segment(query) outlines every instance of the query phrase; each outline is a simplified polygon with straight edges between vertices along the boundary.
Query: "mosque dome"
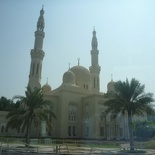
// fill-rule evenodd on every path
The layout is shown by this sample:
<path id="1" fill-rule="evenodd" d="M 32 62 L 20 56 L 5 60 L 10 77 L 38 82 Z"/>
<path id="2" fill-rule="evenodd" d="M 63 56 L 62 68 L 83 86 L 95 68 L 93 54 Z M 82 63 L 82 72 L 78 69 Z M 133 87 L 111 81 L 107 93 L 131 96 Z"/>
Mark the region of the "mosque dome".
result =
<path id="1" fill-rule="evenodd" d="M 64 73 L 63 78 L 63 83 L 74 84 L 75 84 L 75 74 L 69 69 L 68 71 Z"/>
<path id="2" fill-rule="evenodd" d="M 115 86 L 115 82 L 112 80 L 107 84 L 107 88 L 108 92 L 114 92 L 115 91 L 114 84 Z"/>
<path id="3" fill-rule="evenodd" d="M 48 92 L 51 91 L 51 87 L 47 82 L 42 88 L 43 95 L 44 94 Z"/>
<path id="4" fill-rule="evenodd" d="M 91 87 L 91 75 L 89 71 L 89 70 L 82 66 L 78 65 L 76 66 L 75 66 L 70 69 L 75 75 L 75 84 L 81 87 L 86 87 L 88 89 L 92 88 Z"/>

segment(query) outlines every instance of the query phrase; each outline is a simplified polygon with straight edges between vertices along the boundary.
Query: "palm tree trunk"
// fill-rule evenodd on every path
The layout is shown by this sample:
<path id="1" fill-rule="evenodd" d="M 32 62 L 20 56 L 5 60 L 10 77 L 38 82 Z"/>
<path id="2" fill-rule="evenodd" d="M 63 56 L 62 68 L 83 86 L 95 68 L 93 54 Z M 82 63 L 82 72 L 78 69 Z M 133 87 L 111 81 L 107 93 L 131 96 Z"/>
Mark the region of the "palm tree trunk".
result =
<path id="1" fill-rule="evenodd" d="M 132 115 L 130 111 L 128 111 L 128 124 L 129 134 L 130 146 L 130 150 L 134 150 L 134 140 L 133 136 L 132 123 Z"/>
<path id="2" fill-rule="evenodd" d="M 29 130 L 30 128 L 28 123 L 26 131 L 26 135 L 25 139 L 26 137 L 25 144 L 26 142 L 25 146 L 28 147 L 29 145 Z"/>
<path id="3" fill-rule="evenodd" d="M 26 134 L 26 142 L 25 146 L 28 147 L 30 142 L 29 138 L 30 132 L 30 130 L 32 119 L 30 120 L 29 121 L 27 125 Z"/>

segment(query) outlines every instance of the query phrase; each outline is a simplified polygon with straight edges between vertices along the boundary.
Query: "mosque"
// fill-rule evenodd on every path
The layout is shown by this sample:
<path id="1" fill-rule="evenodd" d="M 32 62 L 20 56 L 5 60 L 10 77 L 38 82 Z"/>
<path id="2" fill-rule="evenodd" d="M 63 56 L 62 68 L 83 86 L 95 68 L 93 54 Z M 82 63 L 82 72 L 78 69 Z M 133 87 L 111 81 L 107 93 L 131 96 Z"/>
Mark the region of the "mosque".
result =
<path id="1" fill-rule="evenodd" d="M 123 117 L 122 114 L 118 115 L 116 119 L 110 116 L 110 114 L 106 115 L 104 112 L 106 108 L 104 105 L 105 99 L 104 94 L 100 92 L 100 76 L 101 68 L 99 65 L 98 57 L 99 57 L 98 43 L 95 28 L 93 31 L 92 35 L 90 56 L 91 62 L 89 69 L 86 68 L 78 63 L 78 65 L 70 68 L 64 73 L 62 78 L 62 82 L 58 88 L 52 90 L 49 84 L 47 83 L 43 86 L 41 86 L 42 64 L 45 53 L 43 50 L 43 41 L 45 36 L 44 27 L 44 12 L 43 7 L 40 11 L 40 15 L 38 19 L 37 25 L 37 29 L 35 32 L 35 37 L 34 48 L 30 51 L 31 58 L 30 71 L 28 84 L 32 89 L 39 88 L 43 89 L 44 98 L 49 100 L 53 103 L 54 109 L 57 119 L 51 121 L 54 125 L 54 129 L 50 132 L 46 132 L 46 126 L 45 122 L 42 122 L 41 131 L 41 136 L 51 137 L 56 138 L 77 138 L 100 139 L 104 139 L 108 140 L 115 139 L 129 139 L 127 117 Z M 114 83 L 112 79 L 107 86 L 107 92 L 114 91 Z"/>
<path id="2" fill-rule="evenodd" d="M 95 29 L 93 30 L 91 44 L 92 48 L 90 52 L 91 63 L 89 69 L 86 68 L 78 63 L 78 65 L 70 68 L 63 74 L 62 80 L 62 84 L 56 89 L 52 90 L 49 84 L 47 83 L 43 86 L 40 85 L 41 79 L 42 63 L 45 53 L 43 50 L 43 41 L 45 36 L 44 29 L 44 12 L 43 7 L 40 12 L 40 16 L 37 23 L 37 29 L 35 32 L 35 38 L 34 49 L 31 50 L 31 61 L 29 79 L 28 85 L 33 89 L 35 88 L 42 88 L 43 90 L 44 98 L 50 100 L 53 104 L 57 119 L 53 121 L 54 126 L 54 130 L 49 133 L 46 132 L 45 124 L 42 126 L 41 135 L 46 136 L 51 135 L 52 137 L 63 138 L 86 138 L 117 139 L 128 139 L 127 122 L 125 118 L 120 115 L 115 119 L 104 113 L 106 107 L 104 105 L 105 98 L 103 93 L 100 92 L 100 74 L 101 68 L 99 65 L 98 57 L 99 57 L 98 43 Z M 108 91 L 114 91 L 114 83 L 112 79 L 107 86 Z"/>

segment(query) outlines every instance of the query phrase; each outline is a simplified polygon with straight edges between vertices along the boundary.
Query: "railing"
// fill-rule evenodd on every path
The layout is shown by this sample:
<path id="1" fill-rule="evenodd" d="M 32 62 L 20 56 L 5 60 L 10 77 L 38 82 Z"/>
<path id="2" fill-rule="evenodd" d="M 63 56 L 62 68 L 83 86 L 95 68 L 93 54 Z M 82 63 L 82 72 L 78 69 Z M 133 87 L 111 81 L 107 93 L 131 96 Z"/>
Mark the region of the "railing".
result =
<path id="1" fill-rule="evenodd" d="M 109 144 L 115 146 L 116 146 L 116 141 L 109 141 L 99 140 L 95 140 L 79 139 L 61 139 L 45 138 L 30 138 L 30 143 L 33 144 L 55 144 L 53 145 L 60 144 L 68 144 L 83 145 L 102 145 L 107 144 L 105 145 Z M 14 143 L 20 142 L 18 143 L 23 143 L 25 142 L 25 138 L 1 138 L 0 136 L 0 142 L 5 143 L 12 143 L 16 142 Z"/>
<path id="2" fill-rule="evenodd" d="M 0 155 L 2 155 L 2 143 L 0 143 Z"/>
<path id="3" fill-rule="evenodd" d="M 104 143 L 108 143 L 107 141 L 105 142 L 97 140 L 88 140 L 64 139 L 58 139 L 42 138 L 38 139 L 36 138 L 30 139 L 30 143 L 29 147 L 25 147 L 26 143 L 24 143 L 24 139 L 22 138 L 0 138 L 0 142 L 4 144 L 2 145 L 1 143 L 0 151 L 0 155 L 1 155 L 2 150 L 4 150 L 8 152 L 8 155 L 13 151 L 16 152 L 22 152 L 26 154 L 34 152 L 36 154 L 45 153 L 58 155 L 61 154 L 89 154 L 97 152 L 99 152 L 103 154 L 103 150 L 95 147 L 96 144 L 98 148 L 100 146 L 99 145 L 103 146 Z"/>
<path id="4" fill-rule="evenodd" d="M 24 143 L 25 139 L 21 138 L 6 138 L 2 137 L 4 138 L 0 138 L 0 155 L 1 155 L 4 150 L 8 152 L 8 155 L 9 155 L 11 151 L 23 152 L 28 155 L 29 153 L 34 152 L 37 154 L 45 153 L 58 155 L 61 154 L 92 154 L 96 153 L 103 154 L 103 152 L 108 151 L 108 142 L 112 148 L 115 148 L 112 150 L 129 150 L 130 148 L 129 144 L 126 143 L 128 142 L 110 141 L 95 140 L 77 139 L 60 139 L 42 138 L 38 139 L 36 138 L 30 139 L 30 143 L 29 147 L 25 147 L 26 144 Z M 141 142 L 142 143 L 135 143 L 135 149 L 144 149 L 145 144 Z M 123 144 L 124 142 L 124 145 L 118 146 L 118 142 L 119 144 Z M 116 142 L 118 147 L 116 149 Z M 104 146 L 106 146 L 106 150 L 105 148 Z M 155 143 L 151 143 L 154 144 L 155 144 Z"/>
<path id="5" fill-rule="evenodd" d="M 9 155 L 13 153 L 11 152 L 16 153 L 21 153 L 27 155 L 34 153 L 37 154 L 42 154 L 46 153 L 54 155 L 53 154 L 53 150 L 54 150 L 53 146 L 44 146 L 32 145 L 28 145 L 25 143 L 15 143 L 17 144 L 13 143 L 15 144 L 5 144 L 1 145 L 0 154 L 1 155 L 2 155 L 2 151 L 4 151 Z"/>

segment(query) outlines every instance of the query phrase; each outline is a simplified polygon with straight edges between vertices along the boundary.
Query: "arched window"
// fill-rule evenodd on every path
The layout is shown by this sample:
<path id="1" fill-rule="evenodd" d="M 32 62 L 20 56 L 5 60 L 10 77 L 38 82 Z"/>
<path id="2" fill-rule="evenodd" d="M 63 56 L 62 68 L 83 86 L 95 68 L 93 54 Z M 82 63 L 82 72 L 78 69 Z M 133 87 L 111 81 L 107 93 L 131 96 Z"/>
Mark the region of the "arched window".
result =
<path id="1" fill-rule="evenodd" d="M 85 105 L 85 120 L 88 121 L 89 121 L 90 117 L 89 107 L 88 103 L 86 104 Z"/>
<path id="2" fill-rule="evenodd" d="M 69 109 L 68 116 L 69 122 L 76 122 L 77 116 L 76 118 L 77 112 L 77 106 L 73 104 L 71 104 L 69 105 Z"/>
<path id="3" fill-rule="evenodd" d="M 37 75 L 39 71 L 39 64 L 37 64 L 37 68 L 36 73 Z"/>
<path id="4" fill-rule="evenodd" d="M 68 126 L 68 136 L 74 137 L 75 135 L 76 137 L 76 127 L 74 126 Z"/>
<path id="5" fill-rule="evenodd" d="M 18 133 L 20 133 L 20 128 L 18 128 Z"/>
<path id="6" fill-rule="evenodd" d="M 94 78 L 94 87 L 95 89 L 96 81 L 95 76 Z"/>
<path id="7" fill-rule="evenodd" d="M 116 121 L 116 117 L 117 115 L 115 113 L 114 115 L 110 115 L 110 122 L 115 122 Z"/>
<path id="8" fill-rule="evenodd" d="M 89 131 L 90 133 L 89 128 L 89 126 L 86 126 L 85 131 L 85 136 L 88 137 L 89 135 Z"/>
<path id="9" fill-rule="evenodd" d="M 73 111 L 69 112 L 69 121 L 74 122 L 76 121 L 76 117 L 75 112 L 71 112 Z"/>
<path id="10" fill-rule="evenodd" d="M 8 132 L 8 128 L 5 128 L 5 132 L 7 133 Z"/>
<path id="11" fill-rule="evenodd" d="M 105 113 L 103 112 L 101 112 L 100 116 L 100 120 L 103 121 L 105 121 L 106 117 Z"/>
<path id="12" fill-rule="evenodd" d="M 99 87 L 99 78 L 97 78 L 97 87 Z"/>
<path id="13" fill-rule="evenodd" d="M 32 68 L 32 77 L 34 75 L 35 67 L 35 63 L 33 63 Z"/>
<path id="14" fill-rule="evenodd" d="M 75 103 L 70 103 L 68 109 L 68 118 L 69 122 L 68 123 L 68 136 L 73 137 L 77 136 L 76 135 L 76 128 L 77 114 L 77 104 Z"/>
<path id="15" fill-rule="evenodd" d="M 104 137 L 105 135 L 105 128 L 104 127 L 100 127 L 100 136 Z"/>
<path id="16" fill-rule="evenodd" d="M 88 122 L 89 120 L 89 114 L 90 113 L 86 112 L 85 118 Z"/>
<path id="17" fill-rule="evenodd" d="M 4 124 L 1 128 L 1 132 L 4 132 Z"/>

